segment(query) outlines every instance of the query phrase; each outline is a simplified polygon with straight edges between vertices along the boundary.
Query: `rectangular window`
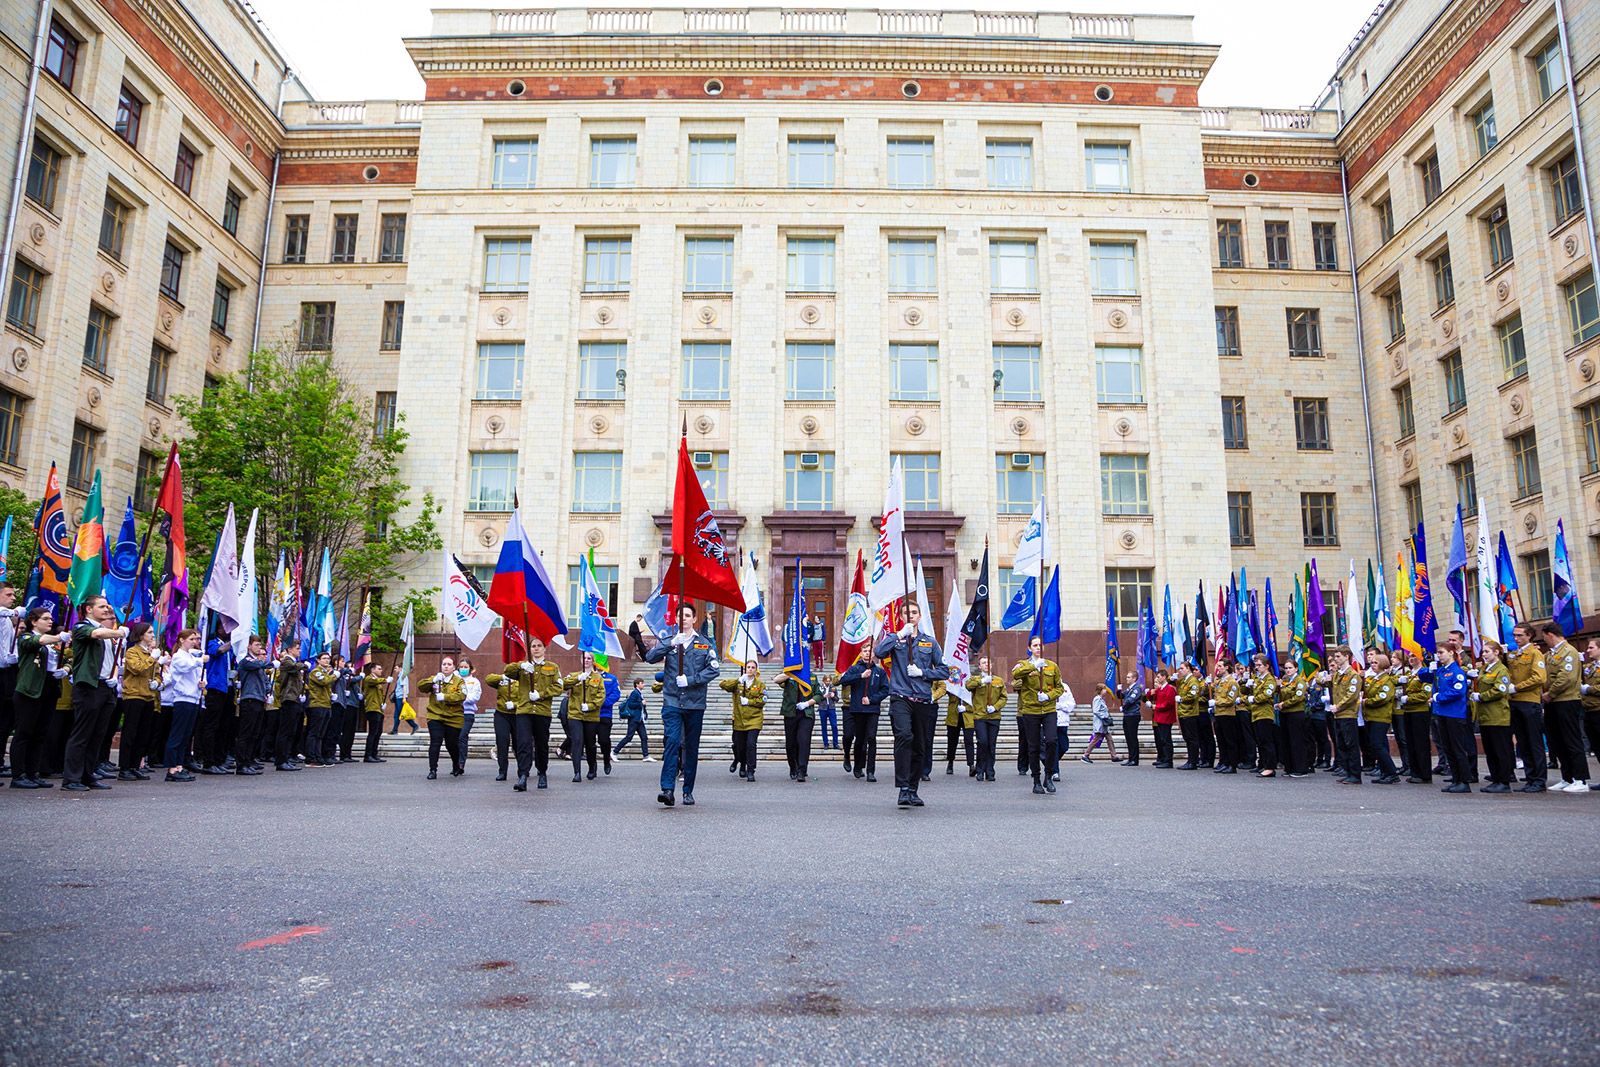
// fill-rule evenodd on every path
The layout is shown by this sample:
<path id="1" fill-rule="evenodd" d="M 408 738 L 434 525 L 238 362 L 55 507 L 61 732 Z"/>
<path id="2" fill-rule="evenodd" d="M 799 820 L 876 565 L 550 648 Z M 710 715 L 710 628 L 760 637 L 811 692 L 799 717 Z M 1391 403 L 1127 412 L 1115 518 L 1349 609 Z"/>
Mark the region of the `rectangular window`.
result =
<path id="1" fill-rule="evenodd" d="M 1442 194 L 1442 174 L 1437 151 L 1430 153 L 1417 164 L 1424 205 L 1430 205 Z"/>
<path id="2" fill-rule="evenodd" d="M 786 452 L 784 456 L 784 497 L 786 510 L 811 511 L 832 510 L 834 497 L 834 454 L 830 452 Z"/>
<path id="3" fill-rule="evenodd" d="M 1469 456 L 1449 465 L 1454 483 L 1458 503 L 1461 507 L 1465 516 L 1472 517 L 1477 515 L 1478 507 L 1474 459 Z"/>
<path id="4" fill-rule="evenodd" d="M 1590 268 L 1562 285 L 1562 289 L 1568 312 L 1568 318 L 1572 347 L 1581 344 L 1600 333 L 1600 307 L 1597 303 L 1596 290 L 1593 272 Z"/>
<path id="5" fill-rule="evenodd" d="M 1563 222 L 1583 211 L 1582 193 L 1576 164 L 1575 153 L 1569 153 L 1546 169 L 1552 193 L 1554 215 L 1558 223 Z"/>
<path id="6" fill-rule="evenodd" d="M 697 479 L 710 507 L 714 509 L 729 507 L 729 476 L 728 453 L 724 451 L 714 451 L 709 453 L 693 452 L 693 465 Z"/>
<path id="7" fill-rule="evenodd" d="M 165 405 L 172 361 L 173 351 L 158 343 L 153 342 L 147 372 L 146 399 L 157 404 Z"/>
<path id="8" fill-rule="evenodd" d="M 399 351 L 402 345 L 404 322 L 404 301 L 385 301 L 383 307 L 380 341 L 380 351 Z"/>
<path id="9" fill-rule="evenodd" d="M 623 400 L 625 378 L 627 347 L 625 342 L 608 341 L 604 342 L 582 342 L 579 346 L 579 378 L 577 399 L 582 400 Z"/>
<path id="10" fill-rule="evenodd" d="M 309 214 L 291 214 L 286 217 L 286 223 L 283 262 L 290 264 L 302 264 L 306 262 L 309 231 Z"/>
<path id="11" fill-rule="evenodd" d="M 1589 403 L 1578 409 L 1578 415 L 1585 445 L 1586 466 L 1585 472 L 1589 474 L 1600 472 L 1600 399 Z"/>
<path id="12" fill-rule="evenodd" d="M 357 236 L 358 232 L 358 215 L 351 213 L 334 214 L 332 241 L 330 256 L 330 263 L 351 263 L 355 262 Z"/>
<path id="13" fill-rule="evenodd" d="M 73 87 L 80 40 L 57 19 L 51 18 L 44 67 L 45 71 L 50 74 L 69 92 Z"/>
<path id="14" fill-rule="evenodd" d="M 890 137 L 886 144 L 887 184 L 892 188 L 931 188 L 934 183 L 934 142 L 932 138 L 902 138 Z"/>
<path id="15" fill-rule="evenodd" d="M 104 200 L 98 245 L 101 250 L 121 262 L 127 227 L 131 214 L 131 208 L 108 192 Z"/>
<path id="16" fill-rule="evenodd" d="M 787 291 L 793 293 L 832 293 L 835 288 L 835 240 L 831 238 L 790 236 L 787 240 Z"/>
<path id="17" fill-rule="evenodd" d="M 729 187 L 735 183 L 736 137 L 698 137 L 690 136 L 688 143 L 688 184 L 692 187 Z"/>
<path id="18" fill-rule="evenodd" d="M 20 457 L 20 449 L 26 400 L 18 394 L 6 389 L 0 388 L 0 463 L 16 466 Z"/>
<path id="19" fill-rule="evenodd" d="M 1312 308 L 1287 308 L 1286 313 L 1286 322 L 1289 356 L 1294 357 L 1320 357 L 1323 353 L 1321 345 L 1320 322 L 1320 309 Z"/>
<path id="20" fill-rule="evenodd" d="M 1123 296 L 1138 295 L 1138 284 L 1135 243 L 1129 242 L 1090 241 L 1090 267 L 1092 294 L 1097 295 Z"/>
<path id="21" fill-rule="evenodd" d="M 1327 398 L 1294 398 L 1294 416 L 1296 431 L 1297 449 L 1304 451 L 1331 451 L 1328 405 Z"/>
<path id="22" fill-rule="evenodd" d="M 726 342 L 687 342 L 682 345 L 681 399 L 688 401 L 721 401 L 729 399 L 730 345 Z"/>
<path id="23" fill-rule="evenodd" d="M 524 344 L 520 342 L 480 342 L 478 346 L 476 391 L 473 399 L 483 401 L 501 401 L 521 399 L 524 361 Z"/>
<path id="24" fill-rule="evenodd" d="M 1444 378 L 1447 403 L 1447 415 L 1465 408 L 1467 403 L 1462 358 L 1459 352 L 1454 352 L 1442 359 L 1440 363 Z"/>
<path id="25" fill-rule="evenodd" d="M 1085 144 L 1085 190 L 1092 192 L 1131 192 L 1131 146 L 1127 143 L 1090 142 Z"/>
<path id="26" fill-rule="evenodd" d="M 120 90 L 114 124 L 114 132 L 131 146 L 137 148 L 144 102 L 127 84 L 123 83 Z"/>
<path id="27" fill-rule="evenodd" d="M 1003 453 L 996 453 L 995 462 L 998 509 L 1000 514 L 1030 515 L 1043 494 L 1045 473 L 1045 456 L 1041 453 Z"/>
<path id="28" fill-rule="evenodd" d="M 224 336 L 228 336 L 228 323 L 230 315 L 231 303 L 234 289 L 219 278 L 215 281 L 211 323 L 212 330 Z"/>
<path id="29" fill-rule="evenodd" d="M 592 187 L 608 188 L 629 187 L 634 185 L 637 141 L 633 136 L 617 137 L 593 137 L 590 143 L 590 183 Z"/>
<path id="30" fill-rule="evenodd" d="M 1509 438 L 1508 443 L 1511 449 L 1518 500 L 1542 492 L 1542 483 L 1535 430 L 1528 430 Z"/>
<path id="31" fill-rule="evenodd" d="M 1150 515 L 1148 476 L 1148 456 L 1140 454 L 1113 454 L 1100 456 L 1102 510 L 1105 515 Z"/>
<path id="32" fill-rule="evenodd" d="M 407 218 L 406 214 L 386 213 L 381 216 L 380 225 L 380 240 L 379 263 L 397 263 L 405 261 Z"/>
<path id="33" fill-rule="evenodd" d="M 1153 570 L 1149 568 L 1109 568 L 1105 568 L 1107 600 L 1114 606 L 1114 619 L 1116 628 L 1120 630 L 1138 629 L 1142 605 L 1153 598 Z"/>
<path id="34" fill-rule="evenodd" d="M 832 401 L 834 397 L 834 344 L 830 342 L 791 342 L 786 344 L 786 399 L 798 401 Z"/>
<path id="35" fill-rule="evenodd" d="M 1246 399 L 1241 396 L 1222 396 L 1221 404 L 1223 443 L 1226 450 L 1248 450 L 1248 425 Z"/>
<path id="36" fill-rule="evenodd" d="M 1481 158 L 1494 148 L 1498 142 L 1494 103 L 1492 98 L 1470 115 L 1477 155 Z"/>
<path id="37" fill-rule="evenodd" d="M 1559 37 L 1553 37 L 1532 56 L 1541 102 L 1548 100 L 1565 86 L 1564 62 Z"/>
<path id="38" fill-rule="evenodd" d="M 231 235 L 237 236 L 244 198 L 242 193 L 235 187 L 230 184 L 226 190 L 221 222 L 224 229 Z"/>
<path id="39" fill-rule="evenodd" d="M 1392 197 L 1387 195 L 1376 201 L 1374 206 L 1379 230 L 1380 243 L 1385 243 L 1393 238 L 1395 231 L 1395 220 Z"/>
<path id="40" fill-rule="evenodd" d="M 631 237 L 607 237 L 591 236 L 584 239 L 584 292 L 629 292 L 631 287 Z"/>
<path id="41" fill-rule="evenodd" d="M 134 488 L 132 494 L 135 508 L 139 511 L 151 510 L 164 473 L 165 455 L 145 449 L 140 449 L 136 463 Z"/>
<path id="42" fill-rule="evenodd" d="M 39 269 L 19 258 L 14 261 L 11 289 L 7 305 L 7 320 L 12 324 L 36 336 L 46 275 Z"/>
<path id="43" fill-rule="evenodd" d="M 1451 259 L 1448 248 L 1429 261 L 1435 299 L 1436 311 L 1455 303 L 1455 294 Z"/>
<path id="44" fill-rule="evenodd" d="M 937 241 L 932 238 L 890 238 L 888 242 L 889 266 L 889 288 L 891 293 L 932 293 L 937 291 Z"/>
<path id="45" fill-rule="evenodd" d="M 508 138 L 494 140 L 491 182 L 494 189 L 531 189 L 535 187 L 537 174 L 538 142 L 537 138 Z"/>
<path id="46" fill-rule="evenodd" d="M 685 292 L 733 293 L 733 252 L 734 241 L 732 237 L 686 237 L 685 242 Z"/>
<path id="47" fill-rule="evenodd" d="M 835 158 L 835 140 L 830 137 L 809 138 L 791 137 L 788 141 L 788 181 L 792 188 L 830 188 L 834 186 Z"/>
<path id="48" fill-rule="evenodd" d="M 1268 269 L 1290 270 L 1292 263 L 1289 222 L 1285 221 L 1267 221 L 1265 225 L 1265 238 Z"/>
<path id="49" fill-rule="evenodd" d="M 469 492 L 466 510 L 477 512 L 508 512 L 512 510 L 517 470 L 518 453 L 514 452 L 470 452 L 469 457 Z"/>
<path id="50" fill-rule="evenodd" d="M 1423 519 L 1423 509 L 1420 482 L 1403 483 L 1400 487 L 1402 494 L 1409 530 L 1414 530 Z M 1405 538 L 1409 546 L 1413 538 Z"/>
<path id="51" fill-rule="evenodd" d="M 1254 545 L 1252 497 L 1250 492 L 1230 491 L 1227 495 L 1230 543 L 1234 547 L 1249 547 Z"/>
<path id="52" fill-rule="evenodd" d="M 63 156 L 37 135 L 34 139 L 26 177 L 25 192 L 28 198 L 47 211 L 54 212 L 59 185 Z"/>
<path id="53" fill-rule="evenodd" d="M 530 278 L 532 241 L 531 237 L 511 237 L 507 238 L 488 238 L 485 242 L 484 292 L 527 292 Z"/>
<path id="54" fill-rule="evenodd" d="M 889 348 L 891 383 L 890 399 L 901 401 L 935 401 L 939 397 L 938 346 L 931 344 L 891 344 Z"/>
<path id="55" fill-rule="evenodd" d="M 936 511 L 941 509 L 942 503 L 940 482 L 941 458 L 938 453 L 902 453 L 896 457 L 901 461 L 904 480 L 905 506 L 907 511 Z"/>
<path id="56" fill-rule="evenodd" d="M 613 619 L 617 618 L 619 580 L 617 567 L 613 565 L 597 565 L 592 568 L 592 575 L 606 604 L 606 609 Z M 569 565 L 568 600 L 568 619 L 576 622 L 580 615 L 580 605 L 582 601 L 582 565 Z"/>
<path id="57" fill-rule="evenodd" d="M 1239 319 L 1237 306 L 1217 306 L 1215 310 L 1217 352 L 1218 356 L 1241 356 Z"/>
<path id="58" fill-rule="evenodd" d="M 1519 312 L 1495 327 L 1502 361 L 1502 367 L 1505 381 L 1509 381 L 1527 374 L 1527 358 L 1520 314 Z"/>
<path id="59" fill-rule="evenodd" d="M 572 510 L 576 512 L 599 513 L 618 513 L 621 509 L 622 473 L 622 454 L 618 452 L 574 452 L 574 493 Z"/>
<path id="60" fill-rule="evenodd" d="M 1553 609 L 1553 576 L 1548 549 L 1521 556 L 1526 579 L 1524 585 L 1528 592 L 1528 618 L 1549 617 Z"/>
<path id="61" fill-rule="evenodd" d="M 991 139 L 986 142 L 986 156 L 988 183 L 990 188 L 1031 190 L 1034 186 L 1033 161 L 1033 143 L 1028 140 L 999 140 Z"/>
<path id="62" fill-rule="evenodd" d="M 1335 223 L 1321 222 L 1313 222 L 1312 233 L 1315 269 L 1321 271 L 1338 271 L 1336 228 Z"/>
<path id="63" fill-rule="evenodd" d="M 1019 344 L 993 344 L 992 348 L 993 368 L 998 376 L 994 389 L 995 400 L 1006 402 L 1042 403 L 1041 360 L 1040 346 Z"/>
<path id="64" fill-rule="evenodd" d="M 73 432 L 67 476 L 68 487 L 85 493 L 90 487 L 93 473 L 97 468 L 100 446 L 103 434 L 95 429 L 80 422 L 75 422 Z"/>
<path id="65" fill-rule="evenodd" d="M 1492 209 L 1485 217 L 1485 223 L 1490 260 L 1491 270 L 1498 269 L 1513 260 L 1514 253 L 1506 205 L 1502 203 Z"/>
<path id="66" fill-rule="evenodd" d="M 181 286 L 185 257 L 185 253 L 169 239 L 164 246 L 159 284 L 159 290 L 162 295 L 176 302 L 180 302 Z"/>
<path id="67" fill-rule="evenodd" d="M 177 149 L 173 178 L 174 184 L 187 195 L 191 195 L 194 174 L 198 161 L 198 152 L 184 140 L 180 138 Z"/>
<path id="68" fill-rule="evenodd" d="M 298 347 L 302 350 L 313 351 L 328 351 L 332 349 L 333 332 L 336 306 L 334 302 L 306 302 L 301 304 Z"/>
<path id="69" fill-rule="evenodd" d="M 1321 492 L 1302 492 L 1301 505 L 1303 544 L 1307 547 L 1324 547 L 1337 546 L 1339 542 L 1337 520 L 1336 494 Z"/>
<path id="70" fill-rule="evenodd" d="M 392 432 L 396 426 L 398 414 L 397 393 L 393 391 L 377 391 L 374 397 L 374 437 L 380 439 Z"/>
<path id="71" fill-rule="evenodd" d="M 992 239 L 989 243 L 991 283 L 991 293 L 1035 294 L 1039 292 L 1037 242 L 1029 240 Z"/>
<path id="72" fill-rule="evenodd" d="M 1244 264 L 1244 255 L 1242 229 L 1242 224 L 1238 219 L 1217 220 L 1216 226 L 1217 232 L 1218 266 L 1222 268 L 1242 268 Z"/>
<path id="73" fill-rule="evenodd" d="M 82 360 L 83 365 L 104 374 L 108 366 L 110 342 L 115 318 L 110 312 L 91 303 L 85 337 Z"/>
<path id="74" fill-rule="evenodd" d="M 1409 381 L 1393 389 L 1395 400 L 1400 440 L 1412 437 L 1415 433 L 1415 419 L 1412 387 Z"/>
<path id="75" fill-rule="evenodd" d="M 1134 346 L 1118 346 L 1096 345 L 1097 401 L 1102 404 L 1144 404 L 1142 348 Z"/>
<path id="76" fill-rule="evenodd" d="M 1396 342 L 1405 336 L 1406 327 L 1402 291 L 1397 287 L 1382 295 L 1389 343 Z"/>

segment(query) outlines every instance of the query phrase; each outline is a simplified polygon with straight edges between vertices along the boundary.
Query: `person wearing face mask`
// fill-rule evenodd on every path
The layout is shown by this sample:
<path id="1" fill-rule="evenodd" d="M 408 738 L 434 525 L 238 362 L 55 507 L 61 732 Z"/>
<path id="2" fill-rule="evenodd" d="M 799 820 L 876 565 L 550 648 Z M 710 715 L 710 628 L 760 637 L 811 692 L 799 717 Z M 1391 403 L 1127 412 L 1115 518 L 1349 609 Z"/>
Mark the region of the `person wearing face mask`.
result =
<path id="1" fill-rule="evenodd" d="M 931 747 L 937 708 L 932 697 L 932 682 L 947 680 L 948 673 L 939 644 L 931 637 L 919 632 L 920 607 L 913 599 L 905 602 L 905 622 L 899 630 L 882 634 L 874 649 L 875 657 L 890 659 L 890 712 L 894 741 L 895 773 L 899 794 L 896 806 L 903 808 L 925 806 L 918 793 L 924 755 Z"/>
<path id="2" fill-rule="evenodd" d="M 462 679 L 464 699 L 462 706 L 462 724 L 459 741 L 458 775 L 464 775 L 469 754 L 469 739 L 482 693 L 482 682 L 473 672 L 473 668 L 467 656 L 461 656 L 457 662 L 457 673 Z"/>
<path id="3" fill-rule="evenodd" d="M 517 705 L 513 712 L 512 734 L 518 769 L 519 782 L 525 791 L 530 768 L 537 773 L 537 789 L 546 789 L 553 699 L 564 692 L 564 680 L 558 667 L 546 659 L 547 649 L 543 640 L 529 635 L 527 660 L 506 665 L 503 674 L 520 682 L 526 695 L 526 701 Z"/>
<path id="4" fill-rule="evenodd" d="M 719 687 L 731 695 L 733 702 L 732 727 L 736 770 L 741 780 L 754 781 L 759 734 L 764 724 L 765 687 L 760 677 L 756 660 L 746 660 L 739 678 L 720 680 Z"/>
<path id="5" fill-rule="evenodd" d="M 989 656 L 979 656 L 976 668 L 968 679 L 966 685 L 971 697 L 971 711 L 974 722 L 973 730 L 976 744 L 975 776 L 979 781 L 994 782 L 997 739 L 1003 710 L 1009 698 L 1004 679 L 992 674 Z"/>
<path id="6" fill-rule="evenodd" d="M 1360 785 L 1362 772 L 1358 732 L 1359 705 L 1363 689 L 1361 675 L 1352 667 L 1350 649 L 1342 646 L 1333 652 L 1334 669 L 1329 680 L 1329 694 L 1327 698 L 1334 723 L 1336 743 L 1336 757 L 1341 776 L 1336 780 L 1338 784 Z"/>
<path id="7" fill-rule="evenodd" d="M 1504 649 L 1497 641 L 1486 638 L 1483 642 L 1483 665 L 1473 683 L 1469 698 L 1479 728 L 1488 770 L 1489 784 L 1481 788 L 1480 792 L 1498 794 L 1510 793 L 1515 770 L 1509 697 L 1515 691 L 1503 661 Z"/>
<path id="8" fill-rule="evenodd" d="M 661 715 L 664 735 L 662 764 L 657 802 L 668 808 L 675 804 L 675 787 L 681 765 L 684 785 L 684 805 L 691 806 L 695 803 L 693 790 L 697 777 L 699 746 L 704 717 L 707 685 L 719 678 L 720 667 L 714 646 L 696 631 L 698 610 L 694 604 L 683 602 L 677 609 L 678 632 L 668 641 L 658 641 L 646 650 L 639 624 L 644 620 L 638 616 L 630 627 L 630 635 L 648 663 L 662 663 L 664 701 Z"/>
<path id="9" fill-rule="evenodd" d="M 1046 772 L 1041 782 L 1041 770 L 1049 766 L 1051 751 L 1054 747 L 1054 715 L 1056 699 L 1065 692 L 1058 665 L 1043 657 L 1043 640 L 1037 634 L 1029 639 L 1027 657 L 1016 664 L 1011 671 L 1011 683 L 1018 697 L 1017 714 L 1026 746 L 1028 767 L 1031 774 L 1034 794 L 1054 794 L 1057 789 Z"/>
<path id="10" fill-rule="evenodd" d="M 786 673 L 781 673 L 774 681 L 783 688 L 781 711 L 784 727 L 786 756 L 791 781 L 804 783 L 807 778 L 817 701 L 815 691 L 805 687 L 800 680 Z"/>
<path id="11" fill-rule="evenodd" d="M 563 687 L 567 692 L 570 700 L 568 717 L 569 749 L 573 767 L 573 783 L 582 782 L 582 764 L 586 758 L 589 781 L 598 777 L 598 728 L 601 706 L 605 696 L 605 683 L 601 672 L 594 666 L 592 653 L 580 652 L 580 669 L 567 675 L 563 681 Z"/>
<path id="12" fill-rule="evenodd" d="M 428 695 L 427 718 L 429 733 L 428 780 L 436 780 L 441 744 L 447 752 L 451 762 L 451 776 L 460 776 L 460 731 L 463 724 L 462 708 L 466 699 L 464 676 L 458 672 L 454 658 L 446 655 L 441 660 L 439 673 L 418 683 L 418 691 Z"/>
<path id="13" fill-rule="evenodd" d="M 1381 653 L 1372 653 L 1369 658 L 1362 698 L 1363 717 L 1371 751 L 1377 764 L 1373 780 L 1375 784 L 1395 784 L 1401 780 L 1389 751 L 1388 731 L 1392 721 L 1395 697 L 1395 681 L 1389 670 L 1389 658 Z"/>

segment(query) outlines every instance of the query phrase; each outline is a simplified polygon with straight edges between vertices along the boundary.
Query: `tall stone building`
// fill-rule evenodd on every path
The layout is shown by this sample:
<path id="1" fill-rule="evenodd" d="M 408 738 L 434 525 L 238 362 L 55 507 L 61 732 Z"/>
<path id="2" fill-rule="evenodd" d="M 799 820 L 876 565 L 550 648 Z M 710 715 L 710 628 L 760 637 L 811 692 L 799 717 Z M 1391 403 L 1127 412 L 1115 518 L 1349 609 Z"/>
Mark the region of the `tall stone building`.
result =
<path id="1" fill-rule="evenodd" d="M 422 101 L 317 102 L 288 79 L 266 35 L 234 4 L 105 3 L 67 11 L 93 86 L 77 107 L 53 74 L 41 77 L 40 133 L 68 152 L 53 214 L 27 178 L 9 306 L 42 270 L 35 325 L 6 326 L 24 366 L 4 366 L 0 477 L 36 493 L 50 458 L 69 452 L 74 422 L 108 434 L 99 461 L 120 493 L 173 431 L 169 412 L 77 358 L 104 257 L 86 240 L 33 241 L 32 219 L 98 226 L 100 196 L 141 176 L 135 259 L 150 281 L 127 283 L 108 360 L 137 374 L 154 343 L 171 349 L 169 392 L 240 366 L 248 336 L 331 353 L 370 392 L 378 428 L 403 413 L 411 435 L 406 476 L 439 499 L 451 548 L 487 571 L 514 497 L 558 581 L 589 548 L 622 616 L 646 598 L 659 572 L 681 430 L 725 533 L 761 558 L 770 603 L 786 604 L 800 557 L 809 600 L 839 616 L 857 551 L 872 544 L 892 456 L 906 469 L 911 548 L 921 556 L 936 614 L 990 545 L 999 603 L 1012 591 L 1011 553 L 1037 497 L 1047 497 L 1071 643 L 1087 659 L 1111 596 L 1123 623 L 1170 582 L 1177 607 L 1230 566 L 1284 582 L 1315 554 L 1330 592 L 1352 558 L 1392 560 L 1420 516 L 1438 560 L 1457 492 L 1476 485 L 1515 540 L 1531 610 L 1546 600 L 1553 521 L 1564 516 L 1584 602 L 1595 604 L 1600 452 L 1589 340 L 1596 324 L 1585 204 L 1551 3 L 1401 0 L 1376 12 L 1342 61 L 1324 110 L 1201 109 L 1197 92 L 1218 49 L 1194 41 L 1188 17 L 805 9 L 445 10 L 408 48 L 427 87 Z M 162 82 L 160 140 L 141 155 L 113 143 L 121 52 Z M 218 332 L 160 292 L 167 238 L 185 255 L 185 287 L 224 278 L 238 323 Z M 30 17 L 7 22 L 7 102 L 25 98 Z M 1581 100 L 1595 54 L 1594 14 L 1568 11 Z M 160 172 L 183 168 L 179 139 L 201 158 L 202 191 L 185 197 Z M 239 99 L 235 124 L 207 109 L 218 79 Z M 1463 286 L 1435 302 L 1446 246 Z M 245 206 L 235 242 L 224 224 L 235 191 Z"/>

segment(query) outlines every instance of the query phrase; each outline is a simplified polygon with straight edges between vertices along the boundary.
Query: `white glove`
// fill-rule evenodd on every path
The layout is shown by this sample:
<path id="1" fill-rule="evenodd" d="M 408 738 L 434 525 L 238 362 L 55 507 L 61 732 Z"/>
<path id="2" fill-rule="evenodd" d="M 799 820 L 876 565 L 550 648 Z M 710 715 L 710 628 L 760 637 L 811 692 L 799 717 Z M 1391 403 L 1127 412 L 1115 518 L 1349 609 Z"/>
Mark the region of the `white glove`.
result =
<path id="1" fill-rule="evenodd" d="M 530 661 L 523 661 L 520 665 L 523 671 L 531 673 L 534 669 L 534 664 Z"/>
<path id="2" fill-rule="evenodd" d="M 1208 710 L 1214 711 L 1216 706 L 1215 700 L 1209 700 L 1208 703 Z"/>
<path id="3" fill-rule="evenodd" d="M 1042 704 L 1048 702 L 1048 695 L 1043 691 L 1038 691 L 1036 694 L 1038 702 Z"/>
<path id="4" fill-rule="evenodd" d="M 740 701 L 741 705 L 748 706 L 749 702 L 749 697 L 740 696 Z"/>
<path id="5" fill-rule="evenodd" d="M 1583 695 L 1589 695 L 1591 688 L 1591 686 L 1587 684 L 1580 684 L 1580 693 Z"/>
<path id="6" fill-rule="evenodd" d="M 1329 711 L 1333 710 L 1333 703 L 1331 699 L 1325 698 L 1323 702 L 1325 711 Z"/>
<path id="7" fill-rule="evenodd" d="M 509 711 L 514 710 L 515 706 L 515 702 L 511 699 L 507 699 L 504 703 L 505 708 Z"/>
<path id="8" fill-rule="evenodd" d="M 814 706 L 815 702 L 814 700 L 806 700 L 798 704 L 797 707 L 801 709 L 808 709 Z"/>
<path id="9" fill-rule="evenodd" d="M 593 671 L 586 669 L 579 673 L 580 680 L 587 681 Z"/>
<path id="10" fill-rule="evenodd" d="M 694 639 L 692 634 L 679 632 L 672 639 L 672 645 L 680 647 L 685 647 Z"/>
<path id="11" fill-rule="evenodd" d="M 1399 706 L 1404 706 L 1408 703 L 1408 698 L 1404 695 L 1400 695 L 1398 698 L 1398 702 Z"/>
<path id="12" fill-rule="evenodd" d="M 988 685 L 992 683 L 992 676 L 986 673 L 981 678 L 981 684 Z"/>
<path id="13" fill-rule="evenodd" d="M 996 710 L 992 704 L 987 707 L 987 714 L 994 714 Z"/>
<path id="14" fill-rule="evenodd" d="M 1480 702 L 1480 694 L 1475 692 L 1470 695 L 1470 700 L 1474 702 Z"/>
<path id="15" fill-rule="evenodd" d="M 676 677 L 677 684 L 680 689 L 687 688 L 689 683 L 686 675 L 680 674 Z"/>
<path id="16" fill-rule="evenodd" d="M 1031 665 L 1036 669 L 1042 669 L 1044 660 L 1036 657 L 1031 657 L 1030 660 Z"/>
<path id="17" fill-rule="evenodd" d="M 1480 676 L 1480 671 L 1474 669 L 1467 672 L 1469 678 L 1476 679 Z"/>
<path id="18" fill-rule="evenodd" d="M 583 703 L 579 706 L 582 713 L 587 713 L 589 710 L 589 703 Z"/>
<path id="19" fill-rule="evenodd" d="M 913 624 L 907 623 L 900 628 L 897 632 L 897 636 L 904 638 L 910 637 L 917 632 L 917 628 Z"/>
<path id="20" fill-rule="evenodd" d="M 919 678 L 923 676 L 923 670 L 913 662 L 907 666 L 907 675 L 914 678 Z"/>

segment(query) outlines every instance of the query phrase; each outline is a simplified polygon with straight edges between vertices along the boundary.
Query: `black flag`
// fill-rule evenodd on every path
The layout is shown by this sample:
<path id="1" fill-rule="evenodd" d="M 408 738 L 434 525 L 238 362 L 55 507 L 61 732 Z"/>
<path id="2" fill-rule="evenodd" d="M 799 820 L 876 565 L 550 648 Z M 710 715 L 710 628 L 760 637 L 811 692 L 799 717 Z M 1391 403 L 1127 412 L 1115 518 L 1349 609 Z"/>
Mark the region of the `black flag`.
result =
<path id="1" fill-rule="evenodd" d="M 989 552 L 986 544 L 974 597 L 962 627 L 962 633 L 968 638 L 968 655 L 975 659 L 978 652 L 986 642 L 990 632 L 989 611 Z"/>

